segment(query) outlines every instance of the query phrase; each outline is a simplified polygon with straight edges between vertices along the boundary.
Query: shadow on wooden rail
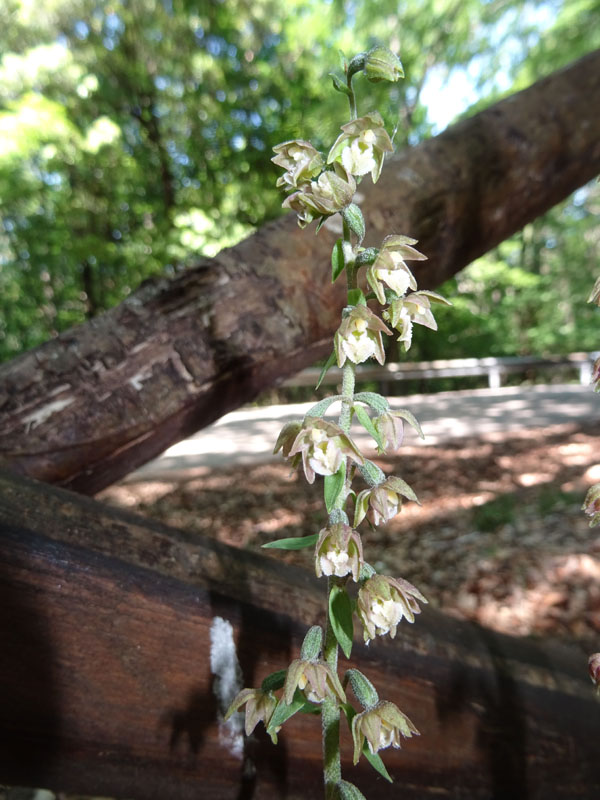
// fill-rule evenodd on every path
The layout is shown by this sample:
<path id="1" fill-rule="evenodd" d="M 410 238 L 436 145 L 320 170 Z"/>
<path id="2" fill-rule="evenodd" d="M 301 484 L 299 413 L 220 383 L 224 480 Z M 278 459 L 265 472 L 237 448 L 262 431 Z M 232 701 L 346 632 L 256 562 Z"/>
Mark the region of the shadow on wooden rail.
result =
<path id="1" fill-rule="evenodd" d="M 210 667 L 210 629 L 216 616 L 231 622 L 246 685 L 257 685 L 266 674 L 287 664 L 297 653 L 307 625 L 322 619 L 321 588 L 315 576 L 254 553 L 235 550 L 206 538 L 193 536 L 61 490 L 6 473 L 0 473 L 0 680 L 4 691 L 0 705 L 0 782 L 144 800 L 321 798 L 319 721 L 295 717 L 284 730 L 277 750 L 261 732 L 246 741 L 238 754 L 221 729 Z M 587 676 L 586 657 L 578 648 L 507 637 L 426 609 L 414 626 L 402 623 L 397 640 L 355 646 L 351 664 L 364 670 L 385 695 L 408 714 L 423 734 L 384 754 L 395 783 L 391 788 L 366 765 L 352 768 L 348 736 L 344 747 L 345 774 L 372 800 L 399 795 L 406 799 L 434 796 L 475 799 L 504 798 L 597 798 L 600 794 L 600 712 Z"/>

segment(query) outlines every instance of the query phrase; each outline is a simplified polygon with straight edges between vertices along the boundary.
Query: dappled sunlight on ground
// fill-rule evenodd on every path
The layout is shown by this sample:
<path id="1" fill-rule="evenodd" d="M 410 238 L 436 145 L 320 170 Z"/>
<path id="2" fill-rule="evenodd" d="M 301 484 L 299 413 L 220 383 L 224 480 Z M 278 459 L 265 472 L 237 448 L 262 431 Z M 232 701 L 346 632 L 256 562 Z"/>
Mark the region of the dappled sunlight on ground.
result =
<path id="1" fill-rule="evenodd" d="M 570 425 L 455 440 L 442 445 L 401 447 L 399 457 L 377 459 L 385 473 L 401 475 L 415 490 L 422 505 L 406 502 L 401 514 L 382 529 L 362 531 L 367 559 L 379 569 L 415 583 L 432 604 L 447 612 L 513 635 L 537 634 L 576 638 L 589 647 L 597 646 L 600 635 L 600 528 L 592 530 L 580 509 L 587 487 L 600 479 L 599 425 Z M 256 548 L 273 539 L 317 533 L 325 521 L 320 481 L 311 486 L 282 462 L 224 468 L 197 467 L 182 479 L 127 483 L 103 491 L 101 498 L 179 527 L 243 548 Z M 312 568 L 310 552 L 263 551 L 266 556 Z"/>

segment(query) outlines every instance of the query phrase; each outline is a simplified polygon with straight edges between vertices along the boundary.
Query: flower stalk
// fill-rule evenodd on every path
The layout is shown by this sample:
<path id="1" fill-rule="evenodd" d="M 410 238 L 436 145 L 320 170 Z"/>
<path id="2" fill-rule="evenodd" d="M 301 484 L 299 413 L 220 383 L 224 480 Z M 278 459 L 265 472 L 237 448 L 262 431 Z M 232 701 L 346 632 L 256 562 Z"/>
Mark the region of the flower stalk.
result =
<path id="1" fill-rule="evenodd" d="M 391 780 L 377 751 L 400 746 L 400 740 L 418 734 L 417 728 L 392 702 L 380 698 L 368 678 L 355 669 L 347 671 L 343 684 L 338 676 L 341 653 L 350 659 L 356 619 L 367 643 L 379 636 L 395 637 L 402 620 L 412 623 L 426 600 L 415 586 L 402 578 L 379 575 L 364 559 L 363 536 L 358 529 L 367 519 L 371 528 L 388 521 L 400 511 L 404 500 L 418 502 L 415 492 L 401 477 L 388 476 L 374 463 L 365 458 L 351 437 L 352 425 L 358 423 L 370 434 L 380 454 L 400 447 L 406 421 L 422 435 L 419 424 L 408 410 L 391 410 L 385 397 L 371 392 L 356 392 L 356 366 L 372 358 L 383 364 L 386 356 L 383 337 L 398 332 L 406 350 L 411 346 L 413 323 L 436 328 L 431 305 L 447 302 L 434 292 L 418 291 L 417 280 L 405 262 L 426 258 L 414 248 L 416 241 L 403 234 L 386 235 L 380 248 L 362 248 L 366 227 L 361 210 L 353 201 L 358 183 L 369 174 L 377 182 L 392 144 L 378 111 L 359 116 L 353 78 L 362 73 L 369 82 L 395 81 L 404 76 L 399 58 L 381 45 L 354 57 L 345 65 L 345 81 L 333 75 L 334 88 L 348 97 L 350 116 L 326 156 L 303 139 L 278 144 L 273 161 L 285 171 L 276 183 L 288 193 L 283 206 L 296 212 L 300 228 L 318 220 L 318 229 L 330 217 L 340 214 L 343 230 L 332 251 L 332 281 L 345 272 L 347 299 L 334 340 L 334 351 L 324 370 L 336 363 L 341 372 L 341 393 L 318 402 L 301 421 L 285 424 L 274 447 L 296 467 L 301 467 L 309 484 L 322 477 L 328 521 L 318 534 L 272 542 L 264 546 L 291 549 L 314 546 L 314 564 L 317 577 L 327 577 L 327 615 L 324 631 L 314 625 L 307 633 L 299 656 L 286 669 L 266 677 L 260 690 L 243 689 L 227 713 L 232 714 L 246 704 L 246 733 L 262 721 L 275 743 L 280 727 L 295 713 L 306 711 L 321 714 L 325 800 L 365 800 L 359 789 L 342 778 L 340 739 L 341 718 L 344 714 L 353 735 L 355 764 L 363 754 L 384 778 Z M 323 418 L 334 402 L 341 403 L 336 423 Z M 349 682 L 361 710 L 357 710 L 346 698 L 345 689 Z M 367 487 L 356 491 L 352 483 L 359 473 Z M 367 302 L 376 300 L 384 309 L 373 311 Z"/>

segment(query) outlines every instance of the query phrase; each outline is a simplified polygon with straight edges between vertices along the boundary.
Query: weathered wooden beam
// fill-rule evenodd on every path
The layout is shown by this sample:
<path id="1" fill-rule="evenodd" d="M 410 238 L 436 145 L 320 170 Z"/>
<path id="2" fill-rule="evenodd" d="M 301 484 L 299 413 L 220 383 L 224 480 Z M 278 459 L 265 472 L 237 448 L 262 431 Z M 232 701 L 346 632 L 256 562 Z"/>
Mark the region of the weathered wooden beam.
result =
<path id="1" fill-rule="evenodd" d="M 282 566 L 277 560 L 239 551 L 23 478 L 0 473 L 0 732 L 0 781 L 135 799 L 271 800 L 321 797 L 319 723 L 313 718 L 293 718 L 275 749 L 263 734 L 246 742 L 244 760 L 221 737 L 209 660 L 211 623 L 217 616 L 232 622 L 246 685 L 253 685 L 296 655 L 306 626 L 322 616 L 316 578 L 305 571 Z M 345 746 L 345 774 L 372 800 L 391 797 L 512 798 L 542 800 L 600 797 L 600 766 L 597 755 L 600 717 L 586 672 L 586 657 L 579 649 L 553 646 L 546 641 L 509 638 L 426 609 L 414 626 L 403 625 L 397 640 L 356 646 L 351 663 L 365 671 L 385 695 L 409 715 L 422 732 L 400 751 L 386 751 L 386 761 L 396 782 L 392 789 L 367 766 L 353 768 Z"/>
<path id="2" fill-rule="evenodd" d="M 253 236 L 169 280 L 162 278 L 146 282 L 119 306 L 0 367 L 0 463 L 30 476 L 92 495 L 147 462 L 168 447 L 328 353 L 344 299 L 342 282 L 327 286 L 331 248 L 339 232 L 325 226 L 317 236 L 298 230 L 293 214 L 264 226 Z M 595 177 L 600 169 L 600 51 L 595 52 L 390 160 L 375 187 L 367 179 L 360 185 L 370 244 L 379 246 L 384 235 L 392 232 L 413 235 L 430 260 L 417 264 L 419 287 L 431 289 Z"/>

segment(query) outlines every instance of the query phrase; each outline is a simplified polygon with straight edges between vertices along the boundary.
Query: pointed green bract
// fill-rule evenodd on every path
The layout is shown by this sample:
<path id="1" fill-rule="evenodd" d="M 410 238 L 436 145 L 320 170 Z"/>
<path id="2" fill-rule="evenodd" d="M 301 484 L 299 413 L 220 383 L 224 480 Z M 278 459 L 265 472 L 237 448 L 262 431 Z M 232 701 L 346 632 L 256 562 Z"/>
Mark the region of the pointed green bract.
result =
<path id="1" fill-rule="evenodd" d="M 327 511 L 330 513 L 333 509 L 338 499 L 344 488 L 346 476 L 346 464 L 344 460 L 340 466 L 339 470 L 333 475 L 324 477 L 324 498 Z"/>
<path id="2" fill-rule="evenodd" d="M 296 537 L 286 538 L 263 544 L 261 548 L 268 549 L 297 550 L 313 546 L 315 545 L 318 538 L 318 534 L 301 537 Z"/>
<path id="3" fill-rule="evenodd" d="M 335 244 L 332 250 L 331 262 L 332 264 L 332 282 L 333 284 L 343 271 L 345 267 L 345 261 L 343 245 L 343 241 L 340 237 Z"/>
<path id="4" fill-rule="evenodd" d="M 346 657 L 350 659 L 353 641 L 353 629 L 352 604 L 348 595 L 345 589 L 338 586 L 334 586 L 331 591 L 329 597 L 329 616 L 333 631 L 340 646 Z"/>
<path id="5" fill-rule="evenodd" d="M 385 449 L 379 433 L 375 427 L 367 411 L 361 405 L 355 405 L 353 408 L 358 419 L 365 429 L 376 442 L 381 452 Z"/>

